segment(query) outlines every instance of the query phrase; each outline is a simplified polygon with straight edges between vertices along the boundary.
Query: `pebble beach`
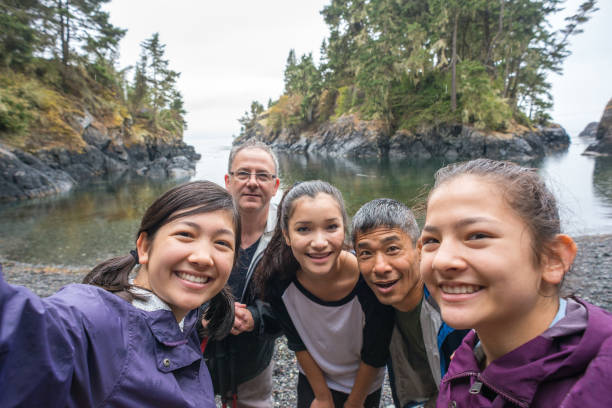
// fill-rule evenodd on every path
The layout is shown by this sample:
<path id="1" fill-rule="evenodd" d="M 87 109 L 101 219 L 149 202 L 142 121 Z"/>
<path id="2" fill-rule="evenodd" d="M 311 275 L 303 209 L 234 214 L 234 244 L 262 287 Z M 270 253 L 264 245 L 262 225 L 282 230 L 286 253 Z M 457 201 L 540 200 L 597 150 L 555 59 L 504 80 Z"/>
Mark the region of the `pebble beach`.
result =
<path id="1" fill-rule="evenodd" d="M 607 310 L 612 312 L 612 234 L 584 236 L 575 238 L 578 248 L 578 254 L 571 271 L 566 277 L 562 291 L 564 295 L 575 295 Z M 79 283 L 89 270 L 85 268 L 71 268 L 55 266 L 34 265 L 0 259 L 4 276 L 9 283 L 26 286 L 43 298 L 54 293 L 63 286 L 72 283 Z M 273 374 L 274 384 L 274 398 L 276 407 L 292 407 L 296 405 L 297 371 L 294 354 L 288 349 L 284 337 L 277 340 L 277 346 L 273 360 L 275 365 Z M 390 391 L 387 384 L 384 386 L 381 407 L 393 407 Z"/>

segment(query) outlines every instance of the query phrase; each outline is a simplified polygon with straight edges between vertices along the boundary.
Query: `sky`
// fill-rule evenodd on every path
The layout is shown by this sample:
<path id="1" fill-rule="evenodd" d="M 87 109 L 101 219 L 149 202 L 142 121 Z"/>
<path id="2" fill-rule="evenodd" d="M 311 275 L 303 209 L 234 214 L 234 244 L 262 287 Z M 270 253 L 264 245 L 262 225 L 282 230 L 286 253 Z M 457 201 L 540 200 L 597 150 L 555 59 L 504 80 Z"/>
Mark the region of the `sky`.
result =
<path id="1" fill-rule="evenodd" d="M 166 56 L 170 63 L 170 68 L 181 73 L 177 86 L 184 96 L 188 124 L 187 137 L 213 137 L 237 135 L 240 129 L 239 119 L 255 99 L 266 105 L 269 98 L 277 99 L 283 92 L 283 72 L 289 50 L 294 48 L 297 56 L 311 52 L 318 61 L 322 41 L 329 34 L 320 12 L 330 0 L 229 0 L 221 1 L 199 0 L 114 0 L 105 7 L 113 24 L 129 30 L 120 45 L 120 66 L 136 65 L 140 52 L 140 43 L 158 31 L 161 42 L 166 44 Z M 584 27 L 584 33 L 572 38 L 570 47 L 572 54 L 565 62 L 563 75 L 551 74 L 552 92 L 554 98 L 553 119 L 565 127 L 572 136 L 580 132 L 589 122 L 598 121 L 607 102 L 612 95 L 612 0 L 599 0 L 599 10 Z M 566 14 L 577 8 L 581 0 L 567 0 Z M 557 26 L 563 22 L 561 14 L 551 23 Z"/>

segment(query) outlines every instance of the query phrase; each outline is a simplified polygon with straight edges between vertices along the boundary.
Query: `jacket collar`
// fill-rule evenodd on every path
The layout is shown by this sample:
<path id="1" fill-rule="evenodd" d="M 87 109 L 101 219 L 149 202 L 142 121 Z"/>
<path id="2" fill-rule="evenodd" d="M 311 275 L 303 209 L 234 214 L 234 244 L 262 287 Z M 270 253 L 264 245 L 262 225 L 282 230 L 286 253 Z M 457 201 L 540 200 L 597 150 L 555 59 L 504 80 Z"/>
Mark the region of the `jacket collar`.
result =
<path id="1" fill-rule="evenodd" d="M 595 354 L 598 348 L 592 346 L 594 341 L 602 342 L 602 335 L 593 333 L 592 312 L 596 309 L 578 300 L 568 299 L 568 307 L 566 316 L 542 334 L 492 362 L 481 372 L 478 362 L 473 350 L 478 341 L 477 333 L 472 331 L 466 335 L 463 343 L 456 352 L 444 381 L 449 382 L 462 377 L 479 375 L 481 381 L 501 395 L 522 405 L 530 405 L 540 384 L 545 380 L 552 380 L 573 375 L 582 372 Z M 597 341 L 594 337 L 600 337 Z M 512 381 L 506 380 L 512 377 Z"/>
<path id="2" fill-rule="evenodd" d="M 133 286 L 130 290 L 144 299 L 134 299 L 131 304 L 138 309 L 144 311 L 145 320 L 158 341 L 169 346 L 175 345 L 179 343 L 184 344 L 189 334 L 194 328 L 197 322 L 199 313 L 195 310 L 190 312 L 179 322 L 177 322 L 174 314 L 168 304 L 153 293 L 145 289 Z"/>

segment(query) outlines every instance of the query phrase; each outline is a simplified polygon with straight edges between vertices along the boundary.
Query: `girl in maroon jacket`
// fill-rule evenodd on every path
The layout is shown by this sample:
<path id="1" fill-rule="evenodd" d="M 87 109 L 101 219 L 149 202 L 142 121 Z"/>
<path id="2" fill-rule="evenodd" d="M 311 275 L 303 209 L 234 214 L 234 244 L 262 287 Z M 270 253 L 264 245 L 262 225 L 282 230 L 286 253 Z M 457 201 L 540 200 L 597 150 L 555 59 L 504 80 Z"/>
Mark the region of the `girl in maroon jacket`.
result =
<path id="1" fill-rule="evenodd" d="M 443 320 L 456 329 L 473 328 L 456 352 L 441 386 L 438 401 L 438 407 L 612 407 L 612 315 L 577 298 L 565 299 L 559 296 L 559 288 L 576 255 L 576 245 L 570 237 L 560 233 L 560 222 L 555 198 L 535 171 L 507 162 L 478 159 L 469 162 L 450 165 L 437 171 L 434 187 L 428 198 L 426 219 L 419 245 L 421 249 L 421 272 L 428 288 L 440 306 Z"/>

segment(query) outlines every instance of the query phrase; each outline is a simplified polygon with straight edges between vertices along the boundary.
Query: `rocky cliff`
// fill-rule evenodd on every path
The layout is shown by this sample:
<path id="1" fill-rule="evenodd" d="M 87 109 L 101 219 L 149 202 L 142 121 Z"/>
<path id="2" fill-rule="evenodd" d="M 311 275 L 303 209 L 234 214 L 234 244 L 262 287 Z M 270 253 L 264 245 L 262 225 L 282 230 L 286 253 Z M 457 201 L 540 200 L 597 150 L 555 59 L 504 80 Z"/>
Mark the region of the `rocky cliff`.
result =
<path id="1" fill-rule="evenodd" d="M 587 147 L 584 154 L 591 155 L 612 156 L 612 99 L 610 99 L 605 108 L 601 118 L 597 126 L 597 129 L 595 135 L 596 141 Z"/>
<path id="2" fill-rule="evenodd" d="M 159 138 L 147 132 L 140 132 L 127 121 L 118 127 L 107 128 L 86 112 L 83 116 L 76 117 L 70 122 L 74 131 L 82 136 L 70 147 L 54 147 L 37 149 L 28 152 L 23 149 L 0 143 L 0 202 L 40 197 L 67 191 L 75 186 L 97 178 L 129 172 L 152 178 L 187 178 L 195 174 L 195 163 L 200 157 L 191 146 L 186 145 L 180 138 Z"/>
<path id="3" fill-rule="evenodd" d="M 390 137 L 386 136 L 381 123 L 374 121 L 361 121 L 354 115 L 346 115 L 307 131 L 293 131 L 286 129 L 276 132 L 267 127 L 265 114 L 259 122 L 233 143 L 238 144 L 250 138 L 257 138 L 279 149 L 297 152 L 307 152 L 328 154 L 336 156 L 383 156 L 422 159 L 436 157 L 451 160 L 467 159 L 479 157 L 525 161 L 541 157 L 550 152 L 564 150 L 569 146 L 570 140 L 568 134 L 560 126 L 532 129 L 517 127 L 513 133 L 486 132 L 464 125 L 441 125 L 412 132 L 401 130 L 393 133 Z"/>

